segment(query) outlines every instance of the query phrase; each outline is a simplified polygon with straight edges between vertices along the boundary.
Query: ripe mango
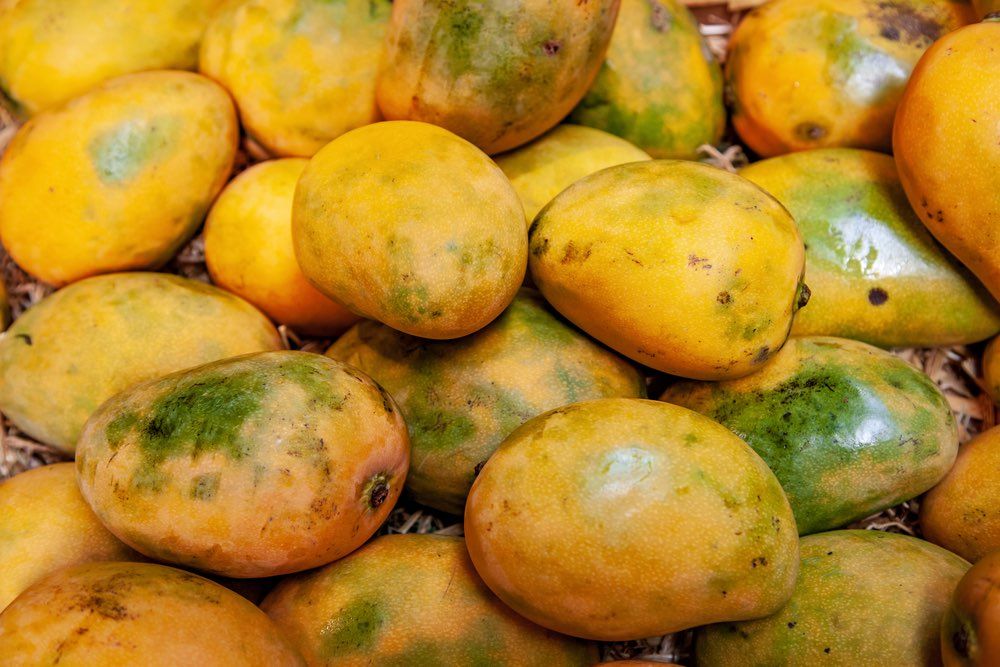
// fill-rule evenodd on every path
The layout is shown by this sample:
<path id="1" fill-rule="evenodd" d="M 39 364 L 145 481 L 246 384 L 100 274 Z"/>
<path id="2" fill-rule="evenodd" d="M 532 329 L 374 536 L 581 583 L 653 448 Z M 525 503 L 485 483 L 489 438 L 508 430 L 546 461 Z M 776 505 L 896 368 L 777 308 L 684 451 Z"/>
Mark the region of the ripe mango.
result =
<path id="1" fill-rule="evenodd" d="M 1000 575 L 1000 552 L 993 552 L 975 564 L 960 581 L 952 598 L 952 603 L 941 624 L 941 650 L 945 667 L 986 667 L 1000 663 L 1000 593 L 997 588 L 997 582 Z"/>

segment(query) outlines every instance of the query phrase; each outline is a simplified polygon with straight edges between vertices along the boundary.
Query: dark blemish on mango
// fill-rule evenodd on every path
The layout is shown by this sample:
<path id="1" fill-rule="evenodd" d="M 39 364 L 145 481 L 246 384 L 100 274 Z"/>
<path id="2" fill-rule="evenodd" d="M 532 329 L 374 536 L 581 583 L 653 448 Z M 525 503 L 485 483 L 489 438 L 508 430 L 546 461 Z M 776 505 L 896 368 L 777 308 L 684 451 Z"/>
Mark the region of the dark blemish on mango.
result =
<path id="1" fill-rule="evenodd" d="M 767 566 L 768 564 L 767 558 L 764 556 L 759 556 L 751 560 L 751 567 L 754 568 Z"/>
<path id="2" fill-rule="evenodd" d="M 802 309 L 808 304 L 811 298 L 811 289 L 803 282 L 799 283 L 798 293 L 796 301 L 796 311 Z"/>
<path id="3" fill-rule="evenodd" d="M 869 290 L 868 295 L 868 300 L 872 306 L 880 306 L 887 302 L 889 297 L 887 292 L 881 288 L 876 287 Z"/>
<path id="4" fill-rule="evenodd" d="M 219 488 L 221 474 L 217 473 L 208 473 L 196 476 L 191 482 L 190 493 L 190 497 L 197 500 L 211 500 L 214 496 Z"/>
<path id="5" fill-rule="evenodd" d="M 710 260 L 706 258 L 701 258 L 694 254 L 688 254 L 687 266 L 693 268 L 700 268 L 706 270 L 712 269 L 712 264 L 706 263 Z"/>
<path id="6" fill-rule="evenodd" d="M 651 14 L 650 18 L 650 22 L 653 28 L 658 32 L 665 32 L 671 28 L 673 23 L 673 18 L 668 9 L 657 0 L 649 0 Z"/>
<path id="7" fill-rule="evenodd" d="M 798 123 L 794 129 L 795 135 L 799 138 L 806 141 L 818 141 L 824 138 L 827 134 L 827 130 L 824 126 L 811 122 Z"/>
<path id="8" fill-rule="evenodd" d="M 883 26 L 880 32 L 881 36 L 892 41 L 898 41 L 901 37 L 910 43 L 930 44 L 942 35 L 942 26 L 934 19 L 922 14 L 912 6 L 896 1 L 886 0 L 878 3 L 876 10 L 868 16 Z"/>
<path id="9" fill-rule="evenodd" d="M 726 291 L 722 291 L 717 295 L 716 299 L 720 304 L 725 305 L 729 305 L 732 301 L 732 297 L 730 293 Z"/>
<path id="10" fill-rule="evenodd" d="M 629 256 L 630 261 L 640 266 L 644 266 L 643 262 L 636 257 L 634 251 L 628 249 L 624 249 L 625 254 Z"/>
<path id="11" fill-rule="evenodd" d="M 584 262 L 591 256 L 592 250 L 592 245 L 589 245 L 581 251 L 576 246 L 571 240 L 565 247 L 563 256 L 561 260 L 562 265 L 572 262 Z"/>
<path id="12" fill-rule="evenodd" d="M 763 363 L 769 359 L 771 352 L 769 346 L 762 346 L 754 356 L 752 362 L 755 364 L 759 364 Z"/>
<path id="13" fill-rule="evenodd" d="M 894 26 L 885 26 L 881 29 L 880 34 L 881 36 L 891 41 L 898 41 L 900 37 L 899 30 Z"/>
<path id="14" fill-rule="evenodd" d="M 531 254 L 536 257 L 540 257 L 546 253 L 549 248 L 550 242 L 548 238 L 542 238 L 540 242 L 532 245 Z"/>
<path id="15" fill-rule="evenodd" d="M 958 655 L 964 658 L 969 658 L 969 640 L 967 630 L 964 625 L 954 632 L 951 637 L 952 646 Z"/>
<path id="16" fill-rule="evenodd" d="M 375 646 L 382 627 L 385 622 L 385 613 L 378 601 L 361 599 L 351 601 L 326 623 L 320 634 L 321 638 L 322 652 L 328 659 L 356 652 L 368 652 Z"/>
<path id="17" fill-rule="evenodd" d="M 551 56 L 557 55 L 562 45 L 558 41 L 552 40 L 547 40 L 542 46 L 543 51 L 546 55 L 551 57 Z"/>
<path id="18" fill-rule="evenodd" d="M 33 340 L 30 335 L 21 333 L 14 335 L 15 339 L 22 340 L 26 345 L 31 346 L 33 345 Z"/>
<path id="19" fill-rule="evenodd" d="M 392 398 L 384 388 L 377 384 L 376 384 L 384 411 L 389 415 L 393 415 L 395 413 L 395 409 Z"/>
<path id="20" fill-rule="evenodd" d="M 387 499 L 389 495 L 391 478 L 389 474 L 383 472 L 372 476 L 366 483 L 362 491 L 362 501 L 368 510 L 374 510 L 379 508 Z"/>
<path id="21" fill-rule="evenodd" d="M 793 621 L 791 621 L 787 623 L 787 627 L 790 629 L 792 629 L 796 627 L 797 623 Z"/>
<path id="22" fill-rule="evenodd" d="M 488 460 L 483 460 L 476 464 L 473 475 L 474 478 L 478 477 Z"/>

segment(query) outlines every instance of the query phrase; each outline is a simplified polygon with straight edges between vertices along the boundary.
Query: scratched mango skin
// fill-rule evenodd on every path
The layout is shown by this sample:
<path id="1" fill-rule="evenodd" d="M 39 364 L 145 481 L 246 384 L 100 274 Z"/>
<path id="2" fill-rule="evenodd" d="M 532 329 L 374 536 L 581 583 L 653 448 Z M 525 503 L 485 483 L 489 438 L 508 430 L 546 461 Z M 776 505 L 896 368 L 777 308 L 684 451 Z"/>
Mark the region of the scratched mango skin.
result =
<path id="1" fill-rule="evenodd" d="M 583 400 L 611 397 L 645 398 L 645 380 L 635 368 L 556 317 L 535 290 L 523 290 L 502 315 L 481 331 L 456 341 L 430 341 L 409 336 L 372 321 L 361 322 L 338 340 L 326 354 L 365 371 L 384 387 L 398 403 L 409 428 L 412 447 L 412 465 L 406 483 L 419 502 L 460 515 L 477 470 L 511 432 L 527 420 L 553 408 Z"/>
<path id="2" fill-rule="evenodd" d="M 890 152 L 894 115 L 908 77 L 923 53 L 936 39 L 974 20 L 974 14 L 967 0 L 774 0 L 750 12 L 735 30 L 729 48 L 725 79 L 733 101 L 732 123 L 745 144 L 764 157 L 811 148 L 842 146 Z"/>
<path id="3" fill-rule="evenodd" d="M 538 214 L 529 231 L 529 262 L 532 279 L 546 298 L 561 314 L 595 338 L 628 357 L 663 372 L 691 378 L 716 380 L 739 377 L 755 371 L 785 343 L 795 311 L 809 299 L 801 283 L 805 250 L 792 217 L 774 198 L 742 177 L 696 162 L 660 160 L 619 165 L 586 177 L 562 192 Z"/>
<path id="4" fill-rule="evenodd" d="M 264 577 L 298 571 L 331 562 L 360 546 L 383 523 L 403 486 L 410 456 L 405 422 L 390 397 L 364 373 L 325 357 L 305 352 L 281 351 L 242 356 L 209 364 L 133 387 L 106 402 L 87 423 L 77 448 L 77 468 L 82 494 L 103 522 L 119 539 L 152 558 L 232 577 Z"/>
<path id="5" fill-rule="evenodd" d="M 616 27 L 603 65 L 592 87 L 570 115 L 571 121 L 600 129 L 625 138 L 656 158 L 696 159 L 700 145 L 719 143 L 726 124 L 721 70 L 701 36 L 697 22 L 683 3 L 676 0 L 622 0 Z"/>
<path id="6" fill-rule="evenodd" d="M 810 535 L 801 540 L 801 565 L 799 578 L 790 601 L 774 616 L 742 623 L 722 623 L 698 630 L 696 637 L 696 651 L 699 666 L 724 667 L 815 665 L 854 667 L 861 665 L 940 665 L 939 626 L 957 584 L 970 565 L 952 553 L 914 537 L 877 531 L 847 530 Z"/>
<path id="7" fill-rule="evenodd" d="M 792 332 L 797 335 L 831 335 L 860 340 L 882 347 L 927 347 L 973 343 L 988 338 L 1000 330 L 1000 307 L 974 276 L 935 241 L 909 205 L 891 156 L 857 149 L 816 149 L 779 156 L 750 165 L 738 172 L 776 197 L 793 215 L 806 246 L 806 283 L 811 289 L 810 304 L 796 316 Z"/>
<path id="8" fill-rule="evenodd" d="M 363 667 L 374 664 L 389 667 L 444 665 L 459 667 L 485 666 L 590 667 L 598 660 L 596 646 L 546 630 L 517 615 L 492 594 L 476 573 L 461 538 L 435 535 L 408 534 L 381 536 L 353 554 L 321 569 L 286 578 L 261 606 L 312 666 Z"/>
<path id="9" fill-rule="evenodd" d="M 136 383 L 227 357 L 254 352 L 281 349 L 281 340 L 273 325 L 261 313 L 241 299 L 209 285 L 173 275 L 148 273 L 125 273 L 89 278 L 58 291 L 23 313 L 0 341 L 0 409 L 20 430 L 71 455 L 84 423 L 105 400 Z"/>
<path id="10" fill-rule="evenodd" d="M 106 82 L 64 105 L 40 114 L 21 127 L 0 160 L 0 235 L 4 246 L 18 265 L 39 279 L 58 286 L 96 274 L 162 266 L 199 227 L 211 203 L 230 174 L 238 141 L 238 125 L 232 101 L 223 89 L 205 77 L 186 72 L 162 71 L 126 75 Z"/>
<path id="11" fill-rule="evenodd" d="M 395 0 L 377 82 L 377 103 L 387 119 L 424 121 L 445 127 L 492 154 L 510 150 L 535 138 L 560 122 L 584 96 L 601 66 L 615 23 L 620 0 L 590 0 L 586 2 L 552 2 L 548 0 L 519 0 L 485 3 L 476 1 Z"/>
<path id="12" fill-rule="evenodd" d="M 298 182 L 293 203 L 292 233 L 296 257 L 304 275 L 324 294 L 355 312 L 412 335 L 436 339 L 458 338 L 475 332 L 497 317 L 508 306 L 523 281 L 526 266 L 527 242 L 523 207 L 512 185 L 495 163 L 470 143 L 440 127 L 420 122 L 389 121 L 358 128 L 334 140 L 313 157 Z"/>
<path id="13" fill-rule="evenodd" d="M 231 4 L 210 23 L 201 48 L 200 71 L 223 85 L 234 96 L 246 131 L 274 155 L 310 157 L 332 139 L 352 129 L 380 120 L 375 101 L 375 80 L 391 6 L 390 0 L 253 0 Z"/>
<path id="14" fill-rule="evenodd" d="M 832 337 L 793 337 L 761 371 L 741 379 L 718 383 L 682 382 L 669 387 L 661 399 L 692 409 L 723 424 L 747 442 L 774 471 L 789 498 L 800 534 L 809 534 L 840 527 L 915 497 L 935 485 L 951 468 L 958 450 L 958 429 L 947 401 L 930 379 L 898 357 L 860 342 Z"/>
<path id="15" fill-rule="evenodd" d="M 952 598 L 952 603 L 942 621 L 940 640 L 944 667 L 985 667 L 1000 662 L 1000 591 L 996 583 L 1000 574 L 1000 552 L 995 552 L 986 556 L 971 568 L 960 581 Z"/>
<path id="16" fill-rule="evenodd" d="M 468 549 L 478 572 L 493 591 L 516 611 L 544 627 L 575 636 L 614 641 L 655 636 L 713 622 L 766 616 L 777 611 L 792 593 L 798 566 L 798 540 L 791 508 L 771 470 L 744 442 L 714 421 L 679 406 L 638 399 L 603 399 L 572 404 L 534 418 L 512 433 L 482 469 L 469 494 L 464 523 Z"/>
<path id="17" fill-rule="evenodd" d="M 37 665 L 100 665 L 109 667 L 194 665 L 215 667 L 238 664 L 253 667 L 288 667 L 306 665 L 299 654 L 266 615 L 244 598 L 200 576 L 170 567 L 147 563 L 100 562 L 77 565 L 56 572 L 25 591 L 0 616 L 0 653 L 9 667 L 31 667 Z"/>

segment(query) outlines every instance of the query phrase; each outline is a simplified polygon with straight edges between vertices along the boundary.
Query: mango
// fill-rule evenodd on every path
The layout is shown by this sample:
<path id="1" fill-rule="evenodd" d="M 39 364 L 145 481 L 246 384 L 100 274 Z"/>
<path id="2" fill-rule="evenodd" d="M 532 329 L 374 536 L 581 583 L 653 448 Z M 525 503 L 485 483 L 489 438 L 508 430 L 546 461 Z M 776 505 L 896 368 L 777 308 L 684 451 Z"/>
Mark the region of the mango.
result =
<path id="1" fill-rule="evenodd" d="M 946 477 L 927 494 L 921 505 L 920 520 L 925 538 L 954 552 L 974 563 L 990 552 L 1000 549 L 1000 427 L 994 427 L 980 434 L 961 447 L 954 465 Z"/>
<path id="2" fill-rule="evenodd" d="M 776 478 L 754 451 L 724 427 L 696 413 L 674 405 L 637 399 L 603 399 L 573 404 L 536 417 L 512 433 L 483 468 L 472 487 L 466 507 L 465 534 L 473 564 L 488 586 L 517 612 L 544 627 L 575 636 L 605 640 L 624 640 L 655 636 L 711 622 L 755 618 L 776 612 L 792 593 L 798 567 L 798 540 L 791 510 Z"/>
<path id="3" fill-rule="evenodd" d="M 397 121 L 368 125 L 337 138 L 313 157 L 300 178 L 294 197 L 292 227 L 295 254 L 305 276 L 323 293 L 354 312 L 415 336 L 436 339 L 456 338 L 476 332 L 497 317 L 512 300 L 525 275 L 527 247 L 524 213 L 517 194 L 501 170 L 476 147 L 446 130 L 424 123 Z"/>
<path id="4" fill-rule="evenodd" d="M 465 0 L 444 3 L 433 0 L 395 0 L 376 87 L 377 104 L 387 119 L 423 121 L 439 125 L 465 138 L 489 154 L 510 150 L 535 138 L 561 121 L 584 96 L 602 64 L 618 12 L 619 0 L 591 0 L 587 2 L 550 2 L 546 0 L 523 0 L 487 3 Z"/>
<path id="5" fill-rule="evenodd" d="M 24 590 L 46 575 L 67 566 L 96 561 L 132 560 L 139 556 L 107 531 L 84 501 L 77 486 L 74 466 L 70 463 L 57 463 L 30 470 L 0 482 L 0 572 L 0 612 Z"/>
<path id="6" fill-rule="evenodd" d="M 231 172 L 238 141 L 238 125 L 232 102 L 224 90 L 208 79 L 189 72 L 161 71 L 128 75 L 110 80 L 64 105 L 36 116 L 19 129 L 0 160 L 0 238 L 16 263 L 38 279 L 58 286 L 97 274 L 140 268 L 156 268 L 166 263 L 200 226 L 211 203 Z"/>
<path id="7" fill-rule="evenodd" d="M 252 0 L 229 4 L 208 26 L 201 48 L 200 71 L 223 85 L 234 96 L 246 131 L 273 155 L 310 157 L 331 140 L 350 130 L 380 120 L 375 101 L 375 80 L 391 6 L 390 0 Z"/>
<path id="8" fill-rule="evenodd" d="M 995 402 L 1000 402 L 1000 343 L 995 337 L 986 347 L 983 353 L 982 364 L 983 380 L 986 389 Z"/>
<path id="9" fill-rule="evenodd" d="M 206 221 L 204 236 L 206 264 L 214 283 L 254 304 L 274 320 L 306 335 L 325 336 L 340 334 L 359 318 L 344 307 L 330 300 L 309 283 L 301 271 L 295 257 L 291 229 L 292 202 L 297 181 L 308 160 L 289 158 L 259 163 L 243 172 L 227 185 L 214 204 Z"/>
<path id="10" fill-rule="evenodd" d="M 514 613 L 491 593 L 476 573 L 461 538 L 432 535 L 410 534 L 382 536 L 344 559 L 315 571 L 287 578 L 265 600 L 262 607 L 311 665 L 342 667 L 436 665 L 455 667 L 486 665 L 516 665 L 546 667 L 590 667 L 597 658 L 596 646 L 546 631 Z"/>
<path id="11" fill-rule="evenodd" d="M 696 159 L 700 145 L 719 143 L 726 124 L 721 70 L 700 34 L 698 23 L 681 0 L 621 0 L 621 8 L 606 58 L 592 87 L 570 115 L 571 121 L 604 130 L 627 139 L 654 157 Z"/>
<path id="12" fill-rule="evenodd" d="M 748 13 L 731 36 L 725 79 L 733 104 L 732 122 L 740 138 L 754 151 L 764 157 L 813 148 L 843 146 L 889 152 L 894 118 L 907 78 L 926 49 L 941 36 L 975 19 L 967 0 L 773 0 Z M 953 96 L 943 105 L 952 108 Z"/>
<path id="13" fill-rule="evenodd" d="M 231 577 L 265 577 L 303 570 L 333 561 L 360 546 L 383 522 L 401 492 L 409 459 L 409 446 L 405 424 L 390 396 L 362 372 L 322 356 L 304 352 L 282 351 L 241 356 L 183 371 L 133 387 L 106 402 L 88 421 L 78 444 L 77 467 L 81 492 L 105 525 L 124 542 L 152 558 Z"/>
<path id="14" fill-rule="evenodd" d="M 799 578 L 790 601 L 774 616 L 749 622 L 717 624 L 697 631 L 696 648 L 699 666 L 827 665 L 849 667 L 861 665 L 936 665 L 941 661 L 938 639 L 940 623 L 954 589 L 970 565 L 950 552 L 913 537 L 875 531 L 847 530 L 812 535 L 801 539 L 802 560 Z"/>
<path id="15" fill-rule="evenodd" d="M 155 564 L 103 562 L 79 565 L 60 570 L 23 592 L 0 616 L 0 653 L 9 667 L 31 667 L 37 665 L 100 665 L 105 666 L 146 665 L 153 667 L 184 665 L 215 667 L 238 664 L 252 667 L 305 665 L 300 656 L 265 614 L 239 595 L 195 574 Z"/>
<path id="16" fill-rule="evenodd" d="M 415 338 L 368 320 L 351 329 L 328 350 L 327 355 L 364 370 L 389 391 L 399 405 L 409 429 L 413 462 L 406 484 L 419 502 L 460 515 L 476 472 L 513 430 L 529 419 L 551 409 L 582 400 L 611 397 L 645 398 L 645 382 L 639 371 L 553 315 L 536 291 L 524 290 L 497 320 L 473 335 L 456 341 L 437 342 Z"/>
<path id="17" fill-rule="evenodd" d="M 930 48 L 915 69 L 899 107 L 894 134 L 893 148 L 902 183 L 911 204 L 930 232 L 977 276 L 996 298 L 1000 298 L 1000 106 L 1000 59 L 997 55 L 997 45 L 1000 41 L 1000 19 L 995 18 L 951 33 Z"/>
<path id="18" fill-rule="evenodd" d="M 805 251 L 792 217 L 776 200 L 745 178 L 695 162 L 660 160 L 619 165 L 581 179 L 558 195 L 536 218 L 529 229 L 529 266 L 534 283 L 561 314 L 595 338 L 628 357 L 660 371 L 691 378 L 717 380 L 744 376 L 759 369 L 785 343 L 795 310 L 808 301 L 808 292 L 801 284 Z"/>
<path id="19" fill-rule="evenodd" d="M 997 590 L 996 583 L 1000 574 L 1000 552 L 993 552 L 975 564 L 961 579 L 952 598 L 952 603 L 944 617 L 941 627 L 941 648 L 944 665 L 948 667 L 986 667 L 1000 662 L 1000 594 Z"/>
<path id="20" fill-rule="evenodd" d="M 600 130 L 579 125 L 562 124 L 525 146 L 497 157 L 496 162 L 510 180 L 524 207 L 527 220 L 531 221 L 543 207 L 565 188 L 581 178 L 605 168 L 629 162 L 649 160 L 648 154 L 626 141 Z"/>
<path id="21" fill-rule="evenodd" d="M 282 347 L 277 331 L 260 312 L 239 298 L 204 283 L 171 275 L 147 273 L 124 273 L 90 278 L 58 291 L 23 313 L 0 341 L 0 409 L 22 432 L 71 454 L 85 421 L 105 400 L 136 383 L 226 357 Z"/>
<path id="22" fill-rule="evenodd" d="M 830 337 L 791 338 L 783 349 L 757 373 L 742 379 L 717 383 L 681 382 L 668 388 L 661 399 L 694 410 L 723 424 L 751 445 L 775 473 L 789 499 L 800 535 L 837 528 L 913 498 L 935 485 L 951 468 L 958 450 L 958 431 L 947 400 L 928 377 L 896 356 L 860 342 Z"/>

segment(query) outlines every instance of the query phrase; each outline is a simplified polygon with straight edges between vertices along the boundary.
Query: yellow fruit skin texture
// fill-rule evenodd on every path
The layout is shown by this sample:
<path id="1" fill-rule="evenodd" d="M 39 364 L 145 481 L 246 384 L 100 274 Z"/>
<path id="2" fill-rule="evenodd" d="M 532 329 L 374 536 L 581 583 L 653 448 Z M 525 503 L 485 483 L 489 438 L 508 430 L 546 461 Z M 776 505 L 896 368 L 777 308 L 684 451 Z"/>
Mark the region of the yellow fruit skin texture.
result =
<path id="1" fill-rule="evenodd" d="M 0 89 L 24 114 L 33 114 L 62 103 L 87 91 L 108 79 L 133 72 L 161 69 L 195 69 L 199 45 L 207 21 L 224 0 L 138 0 L 127 2 L 111 0 L 5 0 L 0 5 Z"/>
<path id="2" fill-rule="evenodd" d="M 620 0 L 554 3 L 547 0 L 514 0 L 507 2 L 480 3 L 470 0 L 442 3 L 432 0 L 396 0 L 393 8 L 377 84 L 377 102 L 386 119 L 423 121 L 440 125 L 472 142 L 491 155 L 510 150 L 537 137 L 561 121 L 583 97 L 601 66 L 615 23 Z"/>
<path id="3" fill-rule="evenodd" d="M 529 231 L 531 277 L 549 302 L 563 315 L 592 336 L 630 358 L 661 371 L 690 378 L 715 380 L 739 377 L 754 371 L 783 345 L 803 295 L 798 292 L 804 264 L 804 248 L 792 217 L 777 201 L 745 179 L 716 168 L 692 162 L 662 160 L 621 165 L 584 178 L 562 192 L 537 216 Z"/>
<path id="4" fill-rule="evenodd" d="M 29 667 L 37 665 L 100 665 L 105 667 L 198 665 L 208 667 L 238 664 L 253 667 L 305 665 L 300 656 L 265 614 L 239 595 L 195 574 L 155 564 L 106 562 L 83 564 L 58 571 L 27 590 L 0 615 L 0 653 L 9 667 Z"/>
<path id="5" fill-rule="evenodd" d="M 758 154 L 767 157 L 792 151 L 838 146 L 890 151 L 893 118 L 907 79 L 921 55 L 935 39 L 975 19 L 967 0 L 774 0 L 752 11 L 743 19 L 730 41 L 726 77 L 734 105 L 732 122 L 743 141 Z"/>
<path id="6" fill-rule="evenodd" d="M 237 120 L 232 102 L 224 90 L 205 77 L 186 72 L 161 71 L 127 75 L 109 81 L 65 105 L 38 115 L 20 128 L 0 161 L 0 236 L 7 251 L 22 268 L 47 283 L 61 285 L 93 275 L 131 269 L 160 267 L 194 233 L 231 171 L 238 140 Z"/>
<path id="7" fill-rule="evenodd" d="M 980 434 L 960 448 L 956 462 L 947 476 L 926 495 L 921 505 L 920 519 L 925 538 L 948 549 L 974 563 L 988 553 L 1000 549 L 1000 460 L 1000 428 L 994 427 Z"/>
<path id="8" fill-rule="evenodd" d="M 936 243 L 910 207 L 899 180 L 892 157 L 870 151 L 833 148 L 798 152 L 754 163 L 738 172 L 776 197 L 793 215 L 806 246 L 805 282 L 811 290 L 810 304 L 795 316 L 793 335 L 832 335 L 860 340 L 883 347 L 927 347 L 973 343 L 990 337 L 1000 329 L 1000 307 L 969 271 Z"/>
<path id="9" fill-rule="evenodd" d="M 938 636 L 941 620 L 957 584 L 970 565 L 955 555 L 917 538 L 878 531 L 847 530 L 812 535 L 801 539 L 802 564 L 794 595 L 781 611 L 771 617 L 743 623 L 723 623 L 699 630 L 695 641 L 699 664 L 722 667 L 752 665 L 831 665 L 837 667 L 855 667 L 861 665 L 939 665 L 941 661 Z"/>
<path id="10" fill-rule="evenodd" d="M 1000 593 L 996 583 L 1000 574 L 1000 551 L 988 555 L 974 565 L 959 582 L 952 599 L 952 603 L 941 624 L 941 650 L 945 667 L 987 667 L 1000 663 Z"/>
<path id="11" fill-rule="evenodd" d="M 469 496 L 465 516 L 466 541 L 476 569 L 493 591 L 516 611 L 544 627 L 575 636 L 605 640 L 623 640 L 655 636 L 713 622 L 761 617 L 775 612 L 790 597 L 798 568 L 798 540 L 792 512 L 776 478 L 754 451 L 724 427 L 696 413 L 674 405 L 636 399 L 606 399 L 573 404 L 535 418 L 511 434 L 480 472 Z"/>
<path id="12" fill-rule="evenodd" d="M 645 398 L 645 380 L 634 367 L 555 317 L 536 291 L 524 290 L 498 319 L 472 336 L 455 341 L 434 342 L 411 337 L 369 320 L 358 325 L 336 342 L 326 354 L 367 372 L 396 399 L 407 423 L 411 439 L 413 464 L 406 483 L 419 502 L 460 515 L 477 470 L 512 431 L 527 420 L 546 411 L 581 400 L 611 397 Z"/>
<path id="13" fill-rule="evenodd" d="M 307 163 L 305 159 L 290 158 L 260 163 L 243 172 L 227 185 L 214 204 L 207 219 L 204 233 L 206 262 L 214 283 L 254 304 L 276 321 L 302 334 L 324 336 L 339 334 L 358 320 L 358 316 L 323 295 L 306 280 L 295 258 L 291 230 L 291 210 L 296 183 Z"/>
<path id="14" fill-rule="evenodd" d="M 82 493 L 104 524 L 122 540 L 150 557 L 226 576 L 261 577 L 295 572 L 330 562 L 356 549 L 381 525 L 401 491 L 409 461 L 409 446 L 405 424 L 391 398 L 372 380 L 355 369 L 317 354 L 282 351 L 247 355 L 210 364 L 138 385 L 106 402 L 86 424 L 78 446 L 77 467 Z"/>
<path id="15" fill-rule="evenodd" d="M 600 130 L 578 125 L 565 124 L 558 126 L 538 139 L 518 149 L 497 157 L 496 162 L 510 180 L 524 207 L 527 221 L 531 221 L 546 204 L 564 189 L 579 179 L 608 167 L 630 162 L 650 160 L 649 155 L 626 141 Z"/>
<path id="16" fill-rule="evenodd" d="M 894 134 L 894 152 L 902 183 L 914 209 L 932 234 L 974 273 L 996 297 L 1000 297 L 1000 100 L 1000 21 L 994 20 L 966 27 L 946 36 L 930 49 L 915 70 L 899 108 Z"/>
<path id="17" fill-rule="evenodd" d="M 84 422 L 105 400 L 136 383 L 230 356 L 281 348 L 281 340 L 273 326 L 261 313 L 241 299 L 204 283 L 166 274 L 128 273 L 94 277 L 60 290 L 25 312 L 0 341 L 0 410 L 21 430 L 36 439 L 72 454 Z"/>
<path id="18" fill-rule="evenodd" d="M 696 158 L 699 145 L 718 143 L 725 128 L 726 117 L 723 99 L 721 70 L 700 34 L 698 23 L 681 1 L 675 0 L 622 0 L 621 8 L 606 59 L 592 87 L 570 116 L 572 121 L 604 130 L 625 138 L 657 158 Z"/>
<path id="19" fill-rule="evenodd" d="M 24 590 L 41 578 L 64 567 L 86 562 L 132 560 L 140 557 L 116 538 L 103 526 L 83 499 L 77 486 L 74 465 L 70 463 L 56 463 L 22 473 L 0 483 L 0 572 L 0 612 Z"/>
<path id="20" fill-rule="evenodd" d="M 292 231 L 296 256 L 303 273 L 322 292 L 354 312 L 382 322 L 398 330 L 424 338 L 447 339 L 468 335 L 488 324 L 511 302 L 524 277 L 527 249 L 523 207 L 505 174 L 483 153 L 458 136 L 436 126 L 418 122 L 398 121 L 373 124 L 353 131 L 331 142 L 310 161 L 299 181 L 294 197 Z"/>
<path id="21" fill-rule="evenodd" d="M 480 665 L 516 665 L 546 667 L 590 667 L 597 659 L 596 646 L 542 629 L 514 613 L 491 593 L 476 573 L 461 538 L 433 535 L 409 534 L 380 537 L 348 557 L 319 570 L 285 579 L 261 606 L 312 666 L 363 667 L 374 664 L 387 667 L 417 665 L 447 665 L 457 667 Z"/>
<path id="22" fill-rule="evenodd" d="M 332 139 L 352 129 L 377 121 L 379 116 L 375 101 L 375 80 L 391 6 L 390 0 L 253 0 L 231 4 L 215 18 L 208 28 L 201 48 L 200 71 L 219 82 L 233 94 L 247 132 L 274 155 L 310 157 Z"/>

